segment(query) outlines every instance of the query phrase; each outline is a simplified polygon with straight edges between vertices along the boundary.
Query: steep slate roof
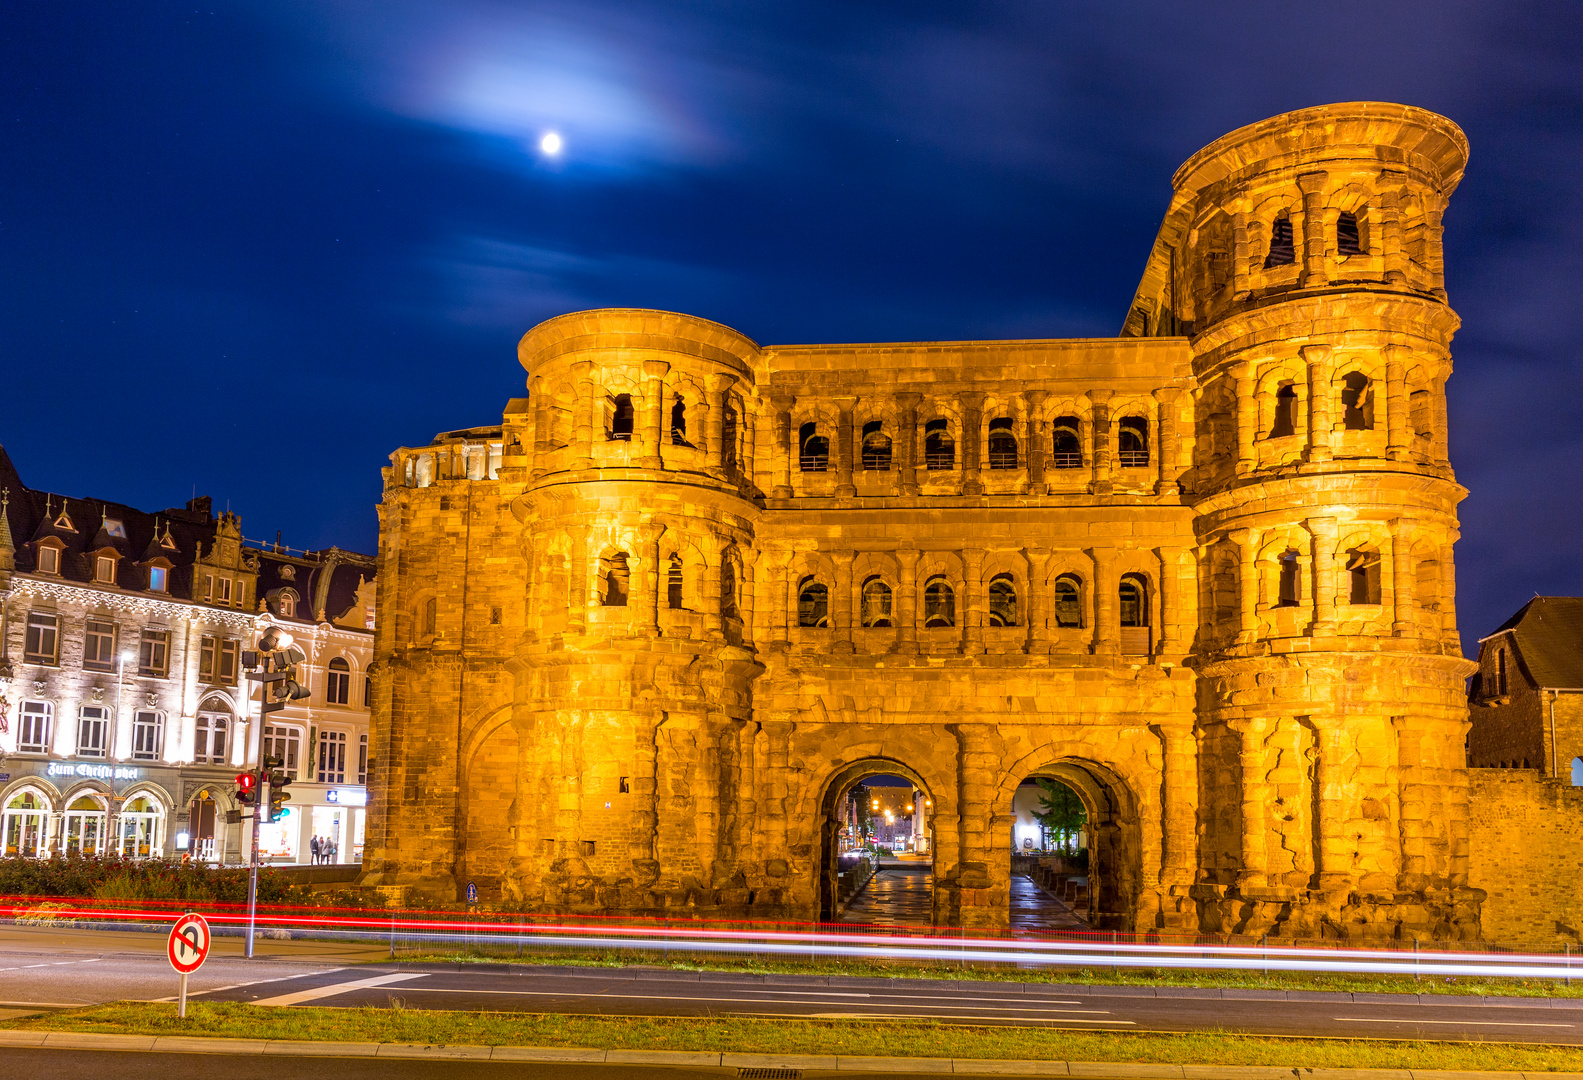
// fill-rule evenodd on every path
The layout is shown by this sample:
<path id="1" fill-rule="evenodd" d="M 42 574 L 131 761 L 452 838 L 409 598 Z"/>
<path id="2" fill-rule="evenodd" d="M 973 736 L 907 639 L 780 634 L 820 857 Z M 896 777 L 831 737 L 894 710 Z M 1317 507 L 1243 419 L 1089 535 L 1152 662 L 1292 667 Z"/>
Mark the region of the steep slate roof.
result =
<path id="1" fill-rule="evenodd" d="M 1510 630 L 1515 638 L 1519 658 L 1535 685 L 1545 689 L 1583 689 L 1583 597 L 1540 597 L 1536 596 L 1495 631 L 1492 637 Z"/>

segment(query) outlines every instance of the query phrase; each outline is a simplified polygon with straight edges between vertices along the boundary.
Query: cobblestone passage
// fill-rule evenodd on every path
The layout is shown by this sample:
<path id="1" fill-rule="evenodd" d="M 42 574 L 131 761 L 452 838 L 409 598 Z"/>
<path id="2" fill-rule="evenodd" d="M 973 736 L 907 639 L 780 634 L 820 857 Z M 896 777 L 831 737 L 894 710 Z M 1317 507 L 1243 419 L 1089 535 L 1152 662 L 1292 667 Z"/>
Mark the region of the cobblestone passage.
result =
<path id="1" fill-rule="evenodd" d="M 1010 879 L 1010 925 L 1012 929 L 1090 930 L 1089 923 L 1068 905 L 1040 888 L 1028 877 L 1014 874 Z"/>
<path id="2" fill-rule="evenodd" d="M 931 922 L 933 892 L 932 881 L 933 867 L 926 863 L 901 863 L 886 862 L 848 907 L 841 920 L 848 923 L 887 925 L 909 925 L 928 926 Z"/>

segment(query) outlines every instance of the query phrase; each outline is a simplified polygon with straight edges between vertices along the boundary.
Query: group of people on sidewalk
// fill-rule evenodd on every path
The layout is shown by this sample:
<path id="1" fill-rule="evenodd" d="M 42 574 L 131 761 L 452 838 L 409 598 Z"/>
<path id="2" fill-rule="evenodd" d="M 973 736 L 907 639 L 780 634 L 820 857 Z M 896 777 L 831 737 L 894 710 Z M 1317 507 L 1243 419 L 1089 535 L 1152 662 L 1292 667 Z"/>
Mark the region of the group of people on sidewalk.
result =
<path id="1" fill-rule="evenodd" d="M 311 864 L 328 864 L 334 862 L 338 851 L 338 844 L 332 837 L 313 836 L 310 841 Z"/>

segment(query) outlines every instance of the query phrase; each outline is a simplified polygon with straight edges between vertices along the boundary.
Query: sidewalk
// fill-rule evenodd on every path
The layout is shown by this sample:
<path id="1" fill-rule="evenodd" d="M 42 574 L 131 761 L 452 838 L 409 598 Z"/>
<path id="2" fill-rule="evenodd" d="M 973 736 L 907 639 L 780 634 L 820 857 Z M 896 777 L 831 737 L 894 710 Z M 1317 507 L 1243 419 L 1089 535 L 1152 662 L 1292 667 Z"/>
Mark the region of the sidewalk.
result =
<path id="1" fill-rule="evenodd" d="M 306 1042 L 48 1032 L 0 1031 L 0 1046 L 110 1051 L 225 1054 L 229 1055 L 496 1061 L 519 1063 L 574 1063 L 847 1072 L 877 1072 L 936 1075 L 1085 1077 L 1094 1080 L 1433 1080 L 1583 1080 L 1583 1073 L 1538 1072 L 1534 1073 L 1364 1069 L 1311 1069 L 1300 1066 L 1161 1065 L 1120 1063 L 971 1059 L 780 1055 L 703 1052 L 612 1050 L 551 1047 L 429 1046 L 413 1044 Z"/>

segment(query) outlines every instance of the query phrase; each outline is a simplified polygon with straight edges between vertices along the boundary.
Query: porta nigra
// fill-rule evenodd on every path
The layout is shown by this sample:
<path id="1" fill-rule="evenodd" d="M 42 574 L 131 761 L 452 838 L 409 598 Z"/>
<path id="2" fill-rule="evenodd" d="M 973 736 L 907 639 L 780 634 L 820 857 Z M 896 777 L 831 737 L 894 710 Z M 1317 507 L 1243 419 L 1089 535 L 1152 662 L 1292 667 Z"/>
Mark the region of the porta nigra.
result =
<path id="1" fill-rule="evenodd" d="M 1414 107 L 1360 102 L 1295 111 L 1230 133 L 1186 162 L 1118 338 L 764 347 L 716 322 L 653 310 L 601 310 L 560 316 L 531 329 L 519 344 L 528 393 L 505 404 L 501 424 L 458 430 L 392 455 L 382 502 L 372 793 L 364 885 L 450 900 L 472 881 L 484 897 L 544 910 L 812 919 L 831 913 L 837 799 L 856 780 L 877 773 L 907 777 L 927 796 L 935 923 L 980 927 L 1006 923 L 1013 789 L 1032 775 L 1063 780 L 1087 806 L 1097 925 L 1301 936 L 1477 938 L 1483 892 L 1468 886 L 1467 702 L 1453 599 L 1459 487 L 1447 462 L 1445 391 L 1456 319 L 1444 292 L 1441 217 L 1466 165 L 1467 141 L 1453 122 Z"/>

